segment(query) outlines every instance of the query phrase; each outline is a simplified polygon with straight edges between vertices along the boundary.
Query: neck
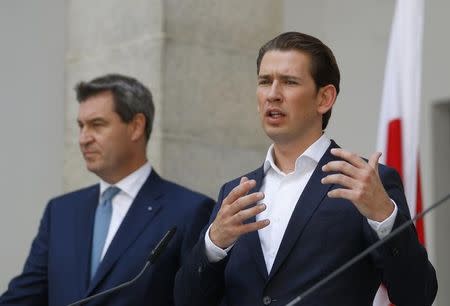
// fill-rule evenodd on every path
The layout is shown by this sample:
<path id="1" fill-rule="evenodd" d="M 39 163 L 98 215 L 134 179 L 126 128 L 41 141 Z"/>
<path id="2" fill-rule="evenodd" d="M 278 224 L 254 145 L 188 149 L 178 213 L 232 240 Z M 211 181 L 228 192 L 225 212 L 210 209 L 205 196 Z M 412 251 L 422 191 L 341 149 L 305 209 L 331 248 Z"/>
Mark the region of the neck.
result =
<path id="1" fill-rule="evenodd" d="M 110 184 L 115 184 L 131 174 L 137 170 L 144 165 L 147 161 L 147 159 L 145 155 L 138 158 L 130 159 L 132 161 L 124 167 L 119 171 L 114 171 L 114 173 L 110 173 L 109 175 L 104 175 L 96 174 L 101 178 L 106 182 Z"/>
<path id="2" fill-rule="evenodd" d="M 289 173 L 294 171 L 297 158 L 302 154 L 316 141 L 321 137 L 322 133 L 306 139 L 302 139 L 297 141 L 292 141 L 284 143 L 274 143 L 274 147 L 273 154 L 274 161 L 278 168 L 284 173 Z"/>

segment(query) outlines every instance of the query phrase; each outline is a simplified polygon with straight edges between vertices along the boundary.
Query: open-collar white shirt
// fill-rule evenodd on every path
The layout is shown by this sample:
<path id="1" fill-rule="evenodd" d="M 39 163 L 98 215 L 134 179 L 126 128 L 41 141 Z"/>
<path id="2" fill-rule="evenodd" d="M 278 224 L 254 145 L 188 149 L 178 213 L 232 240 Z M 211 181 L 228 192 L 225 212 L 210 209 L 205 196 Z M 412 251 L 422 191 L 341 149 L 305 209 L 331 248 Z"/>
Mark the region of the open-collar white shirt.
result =
<path id="1" fill-rule="evenodd" d="M 289 173 L 282 172 L 274 162 L 273 153 L 273 144 L 269 147 L 264 164 L 264 176 L 260 191 L 264 193 L 265 197 L 260 202 L 267 206 L 266 210 L 256 216 L 256 220 L 270 219 L 270 224 L 266 227 L 259 230 L 258 233 L 268 273 L 270 272 L 289 221 L 297 203 L 306 185 L 319 162 L 327 150 L 331 143 L 330 139 L 324 134 L 320 138 L 304 151 L 297 159 L 295 163 L 295 169 Z M 389 234 L 392 229 L 397 213 L 397 207 L 394 202 L 395 207 L 394 211 L 386 220 L 379 222 L 368 219 L 369 224 L 376 232 L 380 239 Z M 209 237 L 209 228 L 205 236 L 206 254 L 210 262 L 216 262 L 224 258 L 232 246 L 224 250 L 214 244 Z"/>
<path id="2" fill-rule="evenodd" d="M 265 261 L 268 273 L 270 272 L 289 221 L 299 199 L 306 185 L 320 160 L 325 153 L 331 142 L 325 135 L 323 135 L 302 153 L 296 160 L 294 170 L 287 174 L 281 171 L 275 163 L 274 158 L 274 145 L 271 145 L 267 153 L 264 165 L 264 178 L 260 190 L 266 196 L 260 201 L 266 205 L 267 209 L 256 216 L 256 220 L 270 219 L 270 224 L 266 227 L 258 231 L 258 232 Z"/>

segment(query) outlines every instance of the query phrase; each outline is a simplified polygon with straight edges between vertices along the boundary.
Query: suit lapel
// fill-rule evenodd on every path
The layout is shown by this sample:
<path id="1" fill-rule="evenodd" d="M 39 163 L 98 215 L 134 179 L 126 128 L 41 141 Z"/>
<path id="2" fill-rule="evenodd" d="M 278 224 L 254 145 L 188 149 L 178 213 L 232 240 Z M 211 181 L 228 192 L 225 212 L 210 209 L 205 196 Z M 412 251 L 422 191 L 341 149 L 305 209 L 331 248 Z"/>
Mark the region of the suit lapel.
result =
<path id="1" fill-rule="evenodd" d="M 92 242 L 92 235 L 95 211 L 98 204 L 99 196 L 99 185 L 97 185 L 87 190 L 87 194 L 76 200 L 78 202 L 75 213 L 76 218 L 75 223 L 76 232 L 75 245 L 76 259 L 80 260 L 77 268 L 79 280 L 77 283 L 80 284 L 80 297 L 85 293 L 90 281 L 90 265 Z"/>
<path id="2" fill-rule="evenodd" d="M 108 249 L 100 265 L 96 274 L 92 280 L 86 294 L 90 295 L 102 279 L 106 277 L 108 273 L 121 256 L 138 237 L 140 233 L 144 230 L 147 225 L 157 214 L 161 207 L 162 201 L 158 201 L 163 195 L 159 186 L 162 181 L 153 169 L 151 174 L 140 190 L 121 224 Z"/>
<path id="3" fill-rule="evenodd" d="M 327 174 L 321 170 L 322 166 L 332 160 L 336 159 L 330 152 L 331 148 L 337 147 L 336 143 L 332 140 L 331 144 L 324 155 L 319 162 L 300 197 L 293 212 L 285 232 L 277 254 L 271 271 L 268 278 L 272 278 L 288 255 L 296 242 L 301 235 L 305 227 L 316 210 L 326 195 L 327 191 L 331 188 L 331 185 L 325 185 L 321 183 L 321 179 Z"/>
<path id="4" fill-rule="evenodd" d="M 261 244 L 259 237 L 258 231 L 254 231 L 242 236 L 240 240 L 241 240 L 247 245 L 249 249 L 249 253 L 251 253 L 255 261 L 258 271 L 266 281 L 268 277 L 267 269 L 265 263 L 264 256 L 262 251 Z M 259 191 L 261 187 L 264 175 L 263 167 L 261 167 L 256 170 L 248 175 L 248 179 L 254 179 L 256 182 L 256 186 L 248 193 L 251 193 Z M 249 219 L 248 218 L 247 223 L 255 222 L 257 218 L 253 217 Z"/>

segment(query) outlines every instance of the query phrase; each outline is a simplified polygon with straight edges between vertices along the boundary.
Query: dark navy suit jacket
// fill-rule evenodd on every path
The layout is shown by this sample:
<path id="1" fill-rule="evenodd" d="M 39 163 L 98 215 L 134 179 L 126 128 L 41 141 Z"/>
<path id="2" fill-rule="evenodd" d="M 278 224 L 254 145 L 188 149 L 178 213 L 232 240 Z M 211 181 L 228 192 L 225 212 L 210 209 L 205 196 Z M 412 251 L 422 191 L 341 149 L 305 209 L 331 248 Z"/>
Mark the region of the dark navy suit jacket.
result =
<path id="1" fill-rule="evenodd" d="M 321 169 L 324 164 L 337 158 L 332 155 L 329 150 L 337 146 L 334 142 L 323 156 L 302 193 L 294 210 L 284 235 L 271 271 L 267 272 L 258 234 L 255 232 L 244 235 L 237 241 L 225 259 L 217 263 L 210 264 L 205 256 L 204 232 L 187 260 L 177 275 L 175 287 L 175 301 L 178 306 L 224 305 L 235 306 L 284 305 L 325 277 L 379 239 L 377 235 L 351 202 L 343 199 L 333 199 L 326 196 L 328 191 L 339 186 L 323 185 L 320 181 L 326 174 Z M 372 305 L 374 296 L 381 281 L 387 287 L 391 301 L 400 306 L 420 306 L 431 305 L 437 290 L 437 283 L 434 269 L 428 260 L 425 249 L 419 244 L 414 227 L 412 226 L 391 240 L 378 250 L 356 264 L 346 272 L 303 300 L 298 305 L 321 305 L 365 306 Z M 382 181 L 389 195 L 397 204 L 398 210 L 394 228 L 410 218 L 400 178 L 394 170 L 380 165 L 379 170 Z M 222 186 L 217 204 L 211 216 L 210 223 L 214 219 L 223 199 L 239 183 L 240 177 Z M 257 185 L 252 192 L 260 189 L 264 175 L 262 167 L 245 175 L 250 179 L 256 179 Z"/>
<path id="2" fill-rule="evenodd" d="M 112 287 L 133 278 L 143 267 L 151 251 L 169 229 L 176 225 L 177 230 L 168 247 L 155 264 L 133 285 L 108 297 L 97 299 L 85 305 L 153 305 L 173 305 L 173 285 L 175 275 L 185 256 L 198 239 L 200 231 L 208 220 L 214 202 L 205 196 L 164 180 L 152 171 L 136 197 L 108 249 L 98 269 L 96 276 L 90 282 L 90 259 L 94 216 L 99 197 L 99 184 L 61 196 L 50 201 L 45 211 L 37 236 L 34 240 L 22 274 L 12 280 L 6 293 L 0 297 L 0 305 L 39 305 L 62 306 Z"/>

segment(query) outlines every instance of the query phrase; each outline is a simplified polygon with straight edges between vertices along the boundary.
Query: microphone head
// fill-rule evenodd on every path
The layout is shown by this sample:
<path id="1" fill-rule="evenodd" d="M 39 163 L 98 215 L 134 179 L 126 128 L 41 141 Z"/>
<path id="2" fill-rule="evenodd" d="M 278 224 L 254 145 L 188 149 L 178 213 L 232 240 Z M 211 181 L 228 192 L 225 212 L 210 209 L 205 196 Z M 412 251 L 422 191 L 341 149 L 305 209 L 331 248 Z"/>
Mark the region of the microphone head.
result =
<path id="1" fill-rule="evenodd" d="M 176 231 L 176 226 L 174 226 L 168 231 L 158 243 L 152 251 L 149 256 L 147 262 L 151 262 L 149 263 L 152 264 L 158 259 L 161 254 L 166 248 L 168 244 L 173 237 Z"/>

